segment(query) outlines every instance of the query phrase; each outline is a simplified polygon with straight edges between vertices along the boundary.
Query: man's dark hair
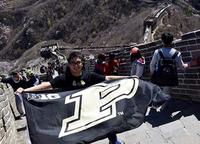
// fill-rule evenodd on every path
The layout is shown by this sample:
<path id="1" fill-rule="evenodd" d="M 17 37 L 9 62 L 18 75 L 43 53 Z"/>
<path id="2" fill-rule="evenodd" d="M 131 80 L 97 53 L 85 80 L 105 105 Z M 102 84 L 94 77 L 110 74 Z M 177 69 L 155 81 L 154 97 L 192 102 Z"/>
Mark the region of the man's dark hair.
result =
<path id="1" fill-rule="evenodd" d="M 131 62 L 133 62 L 133 61 L 142 57 L 142 55 L 138 49 L 138 52 L 134 54 L 131 54 Z"/>
<path id="2" fill-rule="evenodd" d="M 115 54 L 114 53 L 110 53 L 109 56 L 109 57 L 112 61 L 115 57 Z"/>
<path id="3" fill-rule="evenodd" d="M 9 75 L 14 76 L 18 75 L 18 72 L 16 71 L 11 71 L 9 74 Z"/>
<path id="4" fill-rule="evenodd" d="M 84 56 L 79 52 L 73 52 L 69 54 L 68 59 L 68 63 L 70 63 L 73 58 L 77 57 L 81 59 L 82 63 L 86 62 L 85 61 Z"/>
<path id="5" fill-rule="evenodd" d="M 103 54 L 99 54 L 98 57 L 99 60 L 104 61 L 106 60 L 106 56 Z"/>
<path id="6" fill-rule="evenodd" d="M 165 45 L 171 45 L 173 40 L 173 35 L 169 33 L 163 33 L 161 37 L 162 41 L 164 44 Z"/>

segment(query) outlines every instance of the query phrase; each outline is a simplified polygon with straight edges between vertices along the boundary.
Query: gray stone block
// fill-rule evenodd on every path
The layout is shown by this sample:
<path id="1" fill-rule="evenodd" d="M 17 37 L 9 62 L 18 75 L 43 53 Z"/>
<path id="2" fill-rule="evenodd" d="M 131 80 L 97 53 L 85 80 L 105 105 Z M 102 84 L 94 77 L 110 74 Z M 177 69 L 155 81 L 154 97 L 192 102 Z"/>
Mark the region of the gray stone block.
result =
<path id="1" fill-rule="evenodd" d="M 7 140 L 6 137 L 4 137 L 0 140 L 0 144 L 7 144 Z"/>
<path id="2" fill-rule="evenodd" d="M 4 128 L 0 128 L 0 144 L 1 142 L 1 141 L 5 135 L 5 131 Z"/>
<path id="3" fill-rule="evenodd" d="M 187 33 L 186 33 L 180 37 L 182 37 L 182 40 L 191 39 L 196 38 L 196 33 L 194 32 L 189 32 Z"/>
<path id="4" fill-rule="evenodd" d="M 10 108 L 10 106 L 8 105 L 4 107 L 1 112 L 2 112 L 3 117 L 4 116 L 11 111 Z"/>
<path id="5" fill-rule="evenodd" d="M 175 131 L 177 132 L 173 133 L 173 137 L 168 138 L 168 140 L 172 142 L 174 144 L 196 144 L 200 141 L 198 141 L 192 137 L 190 133 L 185 129 L 181 129 L 180 131 Z"/>
<path id="6" fill-rule="evenodd" d="M 3 95 L 0 95 L 0 102 L 7 100 L 6 99 L 6 98 L 5 94 L 1 94 Z"/>
<path id="7" fill-rule="evenodd" d="M 195 31 L 197 37 L 200 37 L 200 30 L 196 30 L 198 31 Z"/>
<path id="8" fill-rule="evenodd" d="M 188 41 L 186 40 L 182 40 L 184 41 L 178 41 L 174 43 L 175 45 L 175 47 L 186 46 L 188 45 Z"/>
<path id="9" fill-rule="evenodd" d="M 3 118 L 4 123 L 6 124 L 9 120 L 11 117 L 11 112 L 10 112 L 6 114 Z"/>
<path id="10" fill-rule="evenodd" d="M 173 136 L 176 132 L 181 131 L 184 127 L 184 125 L 178 120 L 161 126 L 159 126 L 159 128 L 161 132 L 164 137 L 169 137 Z"/>
<path id="11" fill-rule="evenodd" d="M 6 121 L 5 125 L 6 131 L 8 134 L 8 129 L 12 128 L 11 127 L 11 119 L 12 121 L 11 117 Z"/>
<path id="12" fill-rule="evenodd" d="M 4 124 L 3 120 L 1 118 L 0 120 L 0 128 L 3 128 Z"/>

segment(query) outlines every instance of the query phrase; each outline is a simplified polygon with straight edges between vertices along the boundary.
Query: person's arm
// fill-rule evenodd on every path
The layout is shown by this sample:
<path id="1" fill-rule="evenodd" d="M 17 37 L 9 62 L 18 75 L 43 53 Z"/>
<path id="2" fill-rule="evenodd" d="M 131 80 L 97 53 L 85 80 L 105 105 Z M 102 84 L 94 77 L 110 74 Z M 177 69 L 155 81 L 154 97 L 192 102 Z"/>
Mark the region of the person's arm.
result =
<path id="1" fill-rule="evenodd" d="M 156 50 L 153 55 L 152 59 L 150 63 L 150 74 L 152 75 L 154 72 L 156 68 L 157 59 L 158 51 L 159 50 Z"/>
<path id="2" fill-rule="evenodd" d="M 182 59 L 182 58 L 180 51 L 176 58 L 177 64 L 178 62 L 178 67 L 181 69 L 185 69 L 189 67 L 189 64 L 188 63 L 184 63 Z"/>
<path id="3" fill-rule="evenodd" d="M 188 63 L 184 63 L 182 64 L 184 69 L 188 68 L 189 66 L 189 64 Z"/>
<path id="4" fill-rule="evenodd" d="M 134 75 L 135 74 L 134 71 L 134 65 L 132 61 L 131 63 L 131 68 L 130 75 Z"/>
<path id="5" fill-rule="evenodd" d="M 144 65 L 140 64 L 137 64 L 136 69 L 136 74 L 139 78 L 142 77 L 144 69 Z"/>
<path id="6" fill-rule="evenodd" d="M 11 77 L 7 78 L 2 78 L 2 76 L 0 82 L 5 83 L 11 83 Z"/>
<path id="7" fill-rule="evenodd" d="M 50 82 L 44 82 L 40 84 L 29 88 L 24 89 L 20 87 L 21 88 L 18 88 L 16 92 L 19 93 L 30 91 L 34 92 L 35 91 L 39 91 L 49 89 L 53 88 L 52 87 Z"/>
<path id="8" fill-rule="evenodd" d="M 112 80 L 119 79 L 123 78 L 134 77 L 138 78 L 139 77 L 135 75 L 131 76 L 120 76 L 108 75 L 110 76 L 105 76 L 105 80 Z"/>

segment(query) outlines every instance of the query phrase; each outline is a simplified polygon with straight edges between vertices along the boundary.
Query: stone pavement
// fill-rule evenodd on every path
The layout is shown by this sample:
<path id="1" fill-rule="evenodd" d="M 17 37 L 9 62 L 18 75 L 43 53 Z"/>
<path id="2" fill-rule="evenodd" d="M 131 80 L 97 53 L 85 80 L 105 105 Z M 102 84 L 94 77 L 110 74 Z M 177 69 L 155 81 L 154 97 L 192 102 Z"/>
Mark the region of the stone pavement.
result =
<path id="1" fill-rule="evenodd" d="M 162 112 L 156 112 L 155 110 L 149 109 L 148 110 L 146 115 L 145 122 L 139 127 L 135 129 L 125 132 L 118 134 L 118 138 L 122 139 L 126 144 L 200 144 L 200 103 L 177 100 L 171 100 Z M 108 144 L 108 140 L 104 139 L 93 143 L 94 144 Z"/>
<path id="2" fill-rule="evenodd" d="M 17 130 L 17 142 L 15 143 L 20 144 L 31 144 L 30 141 L 28 133 L 28 131 L 26 119 L 24 116 L 22 119 L 18 120 L 15 121 L 15 125 Z"/>
<path id="3" fill-rule="evenodd" d="M 200 144 L 200 103 L 187 101 L 176 100 L 172 99 L 168 104 L 163 111 L 159 112 L 154 111 L 156 110 L 148 109 L 145 119 L 145 122 L 139 127 L 135 129 L 125 132 L 118 134 L 118 138 L 124 140 L 126 144 Z M 21 120 L 16 120 L 16 124 L 18 131 L 18 139 L 17 144 L 28 144 L 27 130 L 23 129 L 25 123 L 26 123 L 25 119 Z M 103 139 L 91 144 L 108 144 L 108 139 Z"/>

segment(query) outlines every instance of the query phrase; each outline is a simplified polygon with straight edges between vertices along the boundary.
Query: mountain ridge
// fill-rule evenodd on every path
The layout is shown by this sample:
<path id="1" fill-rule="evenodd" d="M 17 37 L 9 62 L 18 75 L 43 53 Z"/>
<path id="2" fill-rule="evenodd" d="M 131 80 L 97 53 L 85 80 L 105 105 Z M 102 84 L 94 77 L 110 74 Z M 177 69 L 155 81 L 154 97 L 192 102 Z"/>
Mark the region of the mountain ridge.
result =
<path id="1" fill-rule="evenodd" d="M 4 40 L 0 39 L 0 60 L 14 60 L 19 58 L 26 51 L 32 48 L 36 44 L 43 41 L 54 40 L 62 40 L 66 43 L 81 47 L 82 46 L 107 46 L 134 43 L 143 43 L 143 22 L 145 18 L 153 12 L 156 8 L 170 2 L 166 0 L 110 0 L 103 1 L 93 0 L 77 0 L 73 1 L 55 0 L 46 0 L 48 1 L 40 0 L 7 0 L 7 7 L 0 9 L 0 26 L 2 30 L 6 27 L 10 29 L 10 32 L 5 33 L 0 30 L 1 35 L 4 35 L 8 39 Z M 159 39 L 160 33 L 167 31 L 171 32 L 178 38 L 184 33 L 200 28 L 198 23 L 200 20 L 199 16 L 194 16 L 191 8 L 184 5 L 177 0 L 171 2 L 172 6 L 170 10 L 173 16 L 163 18 L 163 22 L 155 32 L 155 39 Z M 184 1 L 184 2 L 193 6 L 193 7 L 198 8 L 198 3 L 194 1 Z M 189 22 L 193 20 L 193 23 Z"/>

